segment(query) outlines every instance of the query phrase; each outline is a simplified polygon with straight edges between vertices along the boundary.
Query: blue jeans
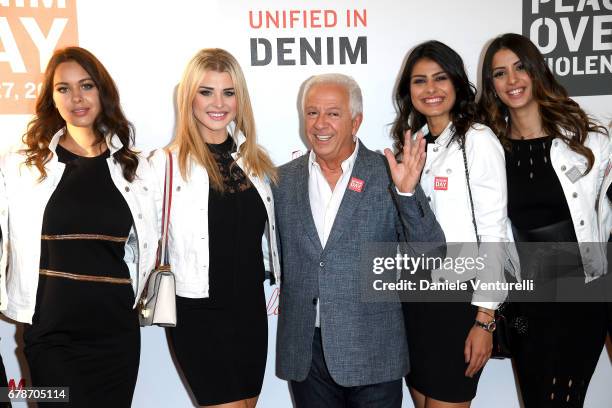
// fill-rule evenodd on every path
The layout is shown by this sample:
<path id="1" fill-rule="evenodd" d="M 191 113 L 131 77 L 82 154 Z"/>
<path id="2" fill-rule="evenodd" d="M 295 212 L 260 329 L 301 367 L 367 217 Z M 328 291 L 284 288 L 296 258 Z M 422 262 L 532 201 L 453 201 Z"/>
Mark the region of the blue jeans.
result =
<path id="1" fill-rule="evenodd" d="M 331 376 L 327 368 L 324 357 L 320 329 L 316 327 L 313 341 L 312 352 L 313 356 L 309 373 L 305 381 L 290 381 L 289 383 L 296 408 L 400 408 L 402 401 L 402 380 L 398 379 L 393 381 L 369 385 L 345 387 L 336 383 Z"/>

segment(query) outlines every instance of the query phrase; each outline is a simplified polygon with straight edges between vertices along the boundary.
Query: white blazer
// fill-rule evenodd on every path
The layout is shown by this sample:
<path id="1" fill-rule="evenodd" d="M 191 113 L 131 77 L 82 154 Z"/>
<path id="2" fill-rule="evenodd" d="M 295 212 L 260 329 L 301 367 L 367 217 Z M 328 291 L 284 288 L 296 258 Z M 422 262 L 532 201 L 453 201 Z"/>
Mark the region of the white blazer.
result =
<path id="1" fill-rule="evenodd" d="M 174 164 L 173 169 L 173 190 L 169 228 L 168 250 L 170 264 L 175 275 L 177 296 L 191 298 L 205 298 L 209 296 L 209 251 L 208 208 L 209 178 L 206 170 L 192 160 L 188 180 L 184 179 L 178 167 L 178 150 L 172 150 Z M 231 155 L 238 165 L 245 173 L 258 192 L 265 206 L 268 218 L 263 243 L 264 264 L 267 270 L 273 272 L 277 283 L 280 283 L 280 266 L 277 251 L 276 232 L 273 197 L 269 181 L 246 172 L 243 160 L 236 152 Z M 152 152 L 149 161 L 156 174 L 160 188 L 162 192 L 165 175 L 166 153 L 162 148 Z M 239 148 L 247 138 L 240 132 L 234 132 L 234 126 L 228 126 L 228 130 Z"/>
<path id="2" fill-rule="evenodd" d="M 502 244 L 485 244 L 486 249 L 476 247 L 477 239 L 473 223 L 472 210 L 468 189 L 463 154 L 457 141 L 450 142 L 455 131 L 451 121 L 444 130 L 436 139 L 434 143 L 428 144 L 426 160 L 421 177 L 420 184 L 441 227 L 449 244 L 447 257 L 471 257 L 482 256 L 485 249 L 487 253 L 486 269 L 478 271 L 475 267 L 458 275 L 453 270 L 441 268 L 432 271 L 432 281 L 467 281 L 475 278 L 485 282 L 504 282 L 504 264 L 508 264 L 506 243 L 512 240 L 509 220 L 507 216 L 507 190 L 504 152 L 500 142 L 490 128 L 481 124 L 473 124 L 465 136 L 465 147 L 474 212 L 479 238 L 482 243 L 504 243 Z M 506 291 L 480 296 L 492 301 L 475 301 L 480 297 L 476 291 L 473 301 L 475 305 L 495 309 L 506 296 Z M 425 135 L 429 132 L 427 124 L 421 130 Z M 471 244 L 452 245 L 452 243 L 475 243 Z"/>
<path id="3" fill-rule="evenodd" d="M 34 167 L 29 167 L 24 164 L 25 156 L 18 148 L 6 154 L 0 162 L 0 168 L 4 176 L 9 220 L 7 236 L 10 242 L 8 246 L 8 277 L 7 281 L 8 303 L 4 314 L 17 321 L 31 323 L 34 312 L 39 275 L 41 230 L 44 212 L 48 201 L 62 177 L 65 165 L 58 161 L 55 151 L 60 138 L 64 132 L 63 128 L 52 137 L 49 147 L 52 153 L 51 159 L 45 166 L 47 177 L 39 182 L 40 172 Z M 159 234 L 158 227 L 159 219 L 158 206 L 161 199 L 150 168 L 145 158 L 140 158 L 135 180 L 129 183 L 123 176 L 122 167 L 111 155 L 123 147 L 117 135 L 107 135 L 106 141 L 111 154 L 107 161 L 112 180 L 128 204 L 134 223 L 125 247 L 125 261 L 129 269 L 135 294 L 135 307 L 144 287 L 148 275 L 154 266 Z M 6 238 L 2 245 L 6 249 Z M 6 231 L 3 225 L 3 239 Z"/>

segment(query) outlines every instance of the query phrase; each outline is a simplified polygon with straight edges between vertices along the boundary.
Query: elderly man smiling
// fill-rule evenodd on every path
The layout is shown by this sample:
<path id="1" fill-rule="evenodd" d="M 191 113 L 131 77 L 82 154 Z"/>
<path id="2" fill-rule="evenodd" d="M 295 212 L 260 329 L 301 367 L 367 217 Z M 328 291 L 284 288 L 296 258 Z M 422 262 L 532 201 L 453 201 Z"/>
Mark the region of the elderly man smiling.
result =
<path id="1" fill-rule="evenodd" d="M 352 78 L 338 73 L 313 76 L 303 84 L 302 110 L 306 134 L 312 149 L 310 153 L 279 168 L 279 185 L 274 190 L 282 264 L 282 271 L 277 340 L 277 376 L 289 381 L 297 408 L 346 407 L 400 407 L 402 396 L 401 378 L 408 372 L 408 354 L 400 302 L 360 302 L 359 248 L 363 243 L 407 241 L 418 242 L 444 242 L 444 237 L 417 182 L 426 157 L 422 137 L 411 143 L 405 143 L 403 163 L 397 163 L 389 150 L 384 151 L 387 158 L 366 148 L 356 136 L 363 118 L 361 90 Z"/>

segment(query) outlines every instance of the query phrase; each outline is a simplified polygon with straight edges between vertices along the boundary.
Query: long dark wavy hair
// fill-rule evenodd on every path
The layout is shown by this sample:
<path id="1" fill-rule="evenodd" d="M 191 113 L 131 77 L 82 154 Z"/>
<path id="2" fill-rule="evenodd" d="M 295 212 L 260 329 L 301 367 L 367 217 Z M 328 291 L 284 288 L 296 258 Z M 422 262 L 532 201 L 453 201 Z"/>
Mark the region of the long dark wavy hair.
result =
<path id="1" fill-rule="evenodd" d="M 125 117 L 121 108 L 118 90 L 111 76 L 101 63 L 91 52 L 79 47 L 67 47 L 55 51 L 48 64 L 45 72 L 40 94 L 36 101 L 35 116 L 29 123 L 23 140 L 27 147 L 24 151 L 26 156 L 25 165 L 34 166 L 39 170 L 41 181 L 47 177 L 45 165 L 53 157 L 48 145 L 55 133 L 67 125 L 55 107 L 53 100 L 53 80 L 57 67 L 64 62 L 73 61 L 79 64 L 90 76 L 98 90 L 101 110 L 93 125 L 98 144 L 103 142 L 106 134 L 116 134 L 124 146 L 112 155 L 121 164 L 124 178 L 130 182 L 134 180 L 138 163 L 138 156 L 131 148 L 134 143 L 134 129 L 132 125 Z"/>
<path id="2" fill-rule="evenodd" d="M 594 122 L 580 107 L 576 102 L 569 98 L 566 90 L 555 78 L 537 47 L 527 37 L 514 33 L 508 33 L 495 38 L 487 48 L 482 67 L 482 93 L 478 102 L 479 113 L 481 120 L 489 126 L 498 137 L 505 148 L 509 149 L 509 140 L 511 125 L 508 107 L 497 97 L 494 86 L 493 67 L 493 58 L 498 51 L 505 49 L 512 51 L 519 58 L 531 80 L 533 96 L 538 105 L 542 124 L 542 128 L 546 135 L 561 139 L 568 145 L 570 149 L 586 158 L 588 162 L 587 173 L 592 169 L 595 159 L 592 151 L 584 145 L 589 132 L 597 132 L 607 135 L 607 130 L 602 126 Z"/>
<path id="3" fill-rule="evenodd" d="M 404 65 L 394 96 L 394 101 L 397 114 L 392 126 L 392 135 L 396 151 L 401 152 L 404 144 L 404 134 L 407 130 L 416 131 L 426 124 L 426 117 L 414 108 L 410 94 L 410 83 L 413 69 L 416 63 L 423 59 L 428 59 L 437 63 L 449 77 L 455 89 L 456 95 L 456 100 L 450 112 L 450 116 L 455 132 L 450 142 L 456 140 L 463 146 L 466 133 L 475 121 L 477 113 L 475 100 L 476 92 L 474 85 L 468 79 L 462 59 L 455 51 L 440 41 L 429 41 L 419 45 L 411 51 Z"/>

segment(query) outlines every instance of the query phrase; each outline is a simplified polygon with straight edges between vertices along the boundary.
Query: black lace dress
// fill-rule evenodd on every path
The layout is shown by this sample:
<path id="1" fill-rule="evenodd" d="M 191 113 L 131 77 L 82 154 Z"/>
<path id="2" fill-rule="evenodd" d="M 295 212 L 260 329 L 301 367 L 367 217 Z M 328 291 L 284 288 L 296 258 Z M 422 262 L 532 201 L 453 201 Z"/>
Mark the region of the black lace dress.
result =
<path id="1" fill-rule="evenodd" d="M 24 332 L 25 354 L 30 370 L 33 386 L 69 387 L 70 404 L 57 402 L 59 407 L 130 407 L 138 372 L 140 348 L 140 330 L 137 313 L 133 308 L 134 293 L 128 268 L 124 260 L 124 248 L 134 221 L 128 205 L 112 180 L 107 162 L 109 151 L 97 157 L 80 157 L 57 145 L 58 160 L 66 165 L 61 180 L 47 203 L 42 224 L 40 271 L 35 310 L 32 325 L 27 325 Z M 56 404 L 44 403 L 44 407 Z"/>
<path id="2" fill-rule="evenodd" d="M 601 303 L 565 302 L 519 302 L 516 307 L 527 322 L 527 333 L 518 337 L 513 352 L 519 382 L 524 403 L 526 408 L 564 407 L 578 408 L 583 406 L 587 389 L 605 342 L 606 332 L 606 309 Z M 519 242 L 577 242 L 569 207 L 558 177 L 552 165 L 550 153 L 553 140 L 550 136 L 527 140 L 511 140 L 511 150 L 506 152 L 506 165 L 508 188 L 508 215 L 513 225 L 515 240 Z M 560 279 L 567 275 L 584 276 L 581 259 L 576 244 L 573 263 L 566 254 L 561 263 L 557 254 L 538 258 L 539 262 L 548 266 L 541 268 L 546 275 Z M 531 273 L 529 252 L 531 247 L 520 243 L 521 274 L 529 278 Z M 541 283 L 535 275 L 536 291 Z M 554 233 L 546 233 L 552 229 Z"/>
<path id="3" fill-rule="evenodd" d="M 214 405 L 254 397 L 261 393 L 267 354 L 267 316 L 263 283 L 265 276 L 262 251 L 262 238 L 267 218 L 265 207 L 257 191 L 229 154 L 236 149 L 232 137 L 228 138 L 223 144 L 208 145 L 215 158 L 224 180 L 225 190 L 222 194 L 210 187 L 208 207 L 209 243 L 209 298 L 194 299 L 177 297 L 177 327 L 169 329 L 171 340 L 177 359 L 199 405 Z"/>

